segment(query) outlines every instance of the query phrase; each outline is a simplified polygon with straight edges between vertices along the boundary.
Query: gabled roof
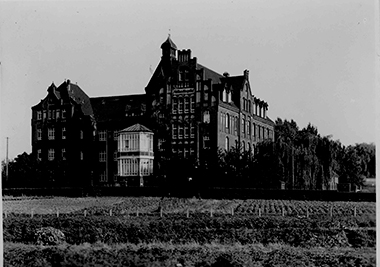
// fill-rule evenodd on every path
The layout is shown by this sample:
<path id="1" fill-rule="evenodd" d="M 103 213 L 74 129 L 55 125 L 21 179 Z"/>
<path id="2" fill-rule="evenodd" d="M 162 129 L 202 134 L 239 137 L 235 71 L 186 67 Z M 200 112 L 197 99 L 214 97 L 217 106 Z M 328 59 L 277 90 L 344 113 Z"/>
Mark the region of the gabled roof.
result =
<path id="1" fill-rule="evenodd" d="M 82 111 L 84 115 L 93 115 L 93 110 L 91 104 L 90 99 L 86 93 L 77 85 L 70 82 L 70 80 L 66 80 L 68 81 L 62 83 L 56 90 L 56 96 L 60 98 L 67 92 L 68 96 L 78 104 L 80 104 L 81 108 Z"/>
<path id="2" fill-rule="evenodd" d="M 220 83 L 220 78 L 223 78 L 224 76 L 202 65 L 198 63 L 196 67 L 198 70 L 203 68 L 204 70 L 204 80 L 205 80 L 211 79 L 215 85 L 215 83 Z"/>
<path id="3" fill-rule="evenodd" d="M 123 95 L 119 96 L 99 97 L 91 98 L 91 104 L 94 111 L 95 119 L 99 122 L 109 121 L 114 120 L 123 120 L 126 118 L 126 114 L 134 112 L 139 113 L 145 112 L 146 106 L 145 100 L 146 100 L 145 94 L 140 94 L 138 95 Z"/>
<path id="4" fill-rule="evenodd" d="M 152 132 L 152 131 L 143 125 L 142 125 L 138 123 L 136 124 L 135 124 L 127 128 L 120 131 L 121 132 Z"/>
<path id="5" fill-rule="evenodd" d="M 227 86 L 231 86 L 234 91 L 241 90 L 243 87 L 245 80 L 245 79 L 244 75 L 240 75 L 242 76 L 237 76 L 223 77 L 221 81 L 227 83 Z"/>

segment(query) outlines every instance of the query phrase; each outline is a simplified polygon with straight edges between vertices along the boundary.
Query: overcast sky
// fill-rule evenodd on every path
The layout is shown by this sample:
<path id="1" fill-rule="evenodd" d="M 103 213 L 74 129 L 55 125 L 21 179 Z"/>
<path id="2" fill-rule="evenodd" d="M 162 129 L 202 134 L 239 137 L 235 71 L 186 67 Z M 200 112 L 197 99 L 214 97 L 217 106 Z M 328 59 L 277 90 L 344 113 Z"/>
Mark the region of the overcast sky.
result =
<path id="1" fill-rule="evenodd" d="M 1 110 L 1 159 L 5 158 L 5 137 L 9 137 L 9 155 L 11 159 L 23 152 L 31 153 L 31 108 L 46 96 L 48 87 L 53 81 L 58 87 L 66 78 L 77 84 L 91 97 L 132 94 L 142 94 L 161 57 L 160 44 L 165 41 L 170 30 L 172 39 L 179 49 L 191 49 L 198 62 L 222 74 L 225 70 L 232 75 L 241 75 L 245 69 L 249 69 L 252 93 L 269 104 L 269 115 L 273 121 L 279 117 L 283 119 L 294 119 L 302 129 L 310 122 L 317 127 L 321 135 L 329 135 L 347 145 L 364 142 L 375 142 L 376 96 L 379 51 L 376 45 L 378 38 L 378 5 L 376 0 L 280 0 L 158 1 L 116 1 L 0 2 Z"/>

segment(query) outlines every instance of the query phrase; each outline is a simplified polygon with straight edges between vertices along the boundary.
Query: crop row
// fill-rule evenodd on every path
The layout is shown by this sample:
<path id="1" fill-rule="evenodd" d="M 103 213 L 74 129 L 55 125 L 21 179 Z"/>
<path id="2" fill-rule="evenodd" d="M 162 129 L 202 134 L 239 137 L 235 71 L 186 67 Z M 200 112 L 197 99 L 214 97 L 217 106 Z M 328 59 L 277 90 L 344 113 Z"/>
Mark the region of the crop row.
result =
<path id="1" fill-rule="evenodd" d="M 94 206 L 86 209 L 86 214 L 101 215 L 105 215 L 111 212 L 113 215 L 140 214 L 147 214 L 161 211 L 166 214 L 180 213 L 178 214 L 193 213 L 232 214 L 273 215 L 321 216 L 325 215 L 332 216 L 351 216 L 372 215 L 376 215 L 376 207 L 375 203 L 367 202 L 333 202 L 311 201 L 268 200 L 213 200 L 191 199 L 169 198 L 164 199 L 154 198 L 127 198 L 122 201 L 111 206 Z M 73 212 L 79 214 L 84 213 L 84 209 Z"/>
<path id="2" fill-rule="evenodd" d="M 33 243 L 35 231 L 41 227 L 50 226 L 61 230 L 66 236 L 68 243 L 74 244 L 102 242 L 109 243 L 134 243 L 169 242 L 181 244 L 195 242 L 202 244 L 219 243 L 225 244 L 280 243 L 303 247 L 318 246 L 322 247 L 341 246 L 370 246 L 374 246 L 376 237 L 375 222 L 373 218 L 355 217 L 349 217 L 309 219 L 305 218 L 301 219 L 288 217 L 261 217 L 242 216 L 234 217 L 230 216 L 212 217 L 201 215 L 188 218 L 177 215 L 162 218 L 152 217 L 119 217 L 103 216 L 83 217 L 72 215 L 64 215 L 58 218 L 52 215 L 41 215 L 31 218 L 24 215 L 20 215 L 4 219 L 3 226 L 3 234 L 5 242 Z"/>
<path id="3" fill-rule="evenodd" d="M 18 201 L 3 201 L 3 208 L 5 217 L 11 214 L 58 214 L 69 213 L 85 215 L 105 215 L 110 214 L 114 216 L 121 215 L 131 215 L 135 214 L 144 215 L 152 215 L 160 212 L 166 215 L 171 214 L 187 214 L 208 213 L 216 216 L 228 214 L 241 215 L 274 216 L 272 215 L 313 217 L 322 216 L 353 216 L 376 215 L 376 203 L 370 202 L 336 202 L 285 200 L 258 200 L 254 199 L 244 200 L 217 200 L 201 199 L 171 198 L 143 197 L 111 198 L 107 197 L 105 198 L 63 198 L 41 199 Z"/>
<path id="4" fill-rule="evenodd" d="M 101 243 L 90 246 L 88 244 L 77 246 L 68 245 L 56 247 L 46 247 L 9 243 L 5 243 L 4 250 L 4 265 L 9 266 L 39 266 L 43 267 L 54 266 L 179 266 L 179 263 L 183 266 L 213 267 L 220 266 L 317 266 L 376 266 L 376 256 L 375 249 L 327 249 L 322 248 L 302 249 L 274 244 L 265 247 L 260 245 L 249 245 L 245 246 L 237 245 L 224 246 L 220 245 L 206 245 L 192 244 L 188 245 L 158 244 L 143 244 L 139 245 L 127 244 L 111 246 Z"/>

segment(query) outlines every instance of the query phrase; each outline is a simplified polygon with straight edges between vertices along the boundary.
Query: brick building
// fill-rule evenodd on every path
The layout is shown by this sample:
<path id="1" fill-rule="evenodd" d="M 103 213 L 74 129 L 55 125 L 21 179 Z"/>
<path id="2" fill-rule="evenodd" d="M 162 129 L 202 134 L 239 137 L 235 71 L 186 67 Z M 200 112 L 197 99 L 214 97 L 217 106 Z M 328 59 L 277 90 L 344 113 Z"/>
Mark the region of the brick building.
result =
<path id="1" fill-rule="evenodd" d="M 254 151 L 257 143 L 266 139 L 274 139 L 274 123 L 268 116 L 268 104 L 254 95 L 249 82 L 249 70 L 244 70 L 242 75 L 230 76 L 227 72 L 222 75 L 200 64 L 196 57 L 192 57 L 190 49 L 180 51 L 169 36 L 165 42 L 161 45 L 162 57 L 152 77 L 145 89 L 146 93 L 147 111 L 150 115 L 155 114 L 157 118 L 166 121 L 168 125 L 161 134 L 156 126 L 152 128 L 157 138 L 158 148 L 169 147 L 172 153 L 179 157 L 192 159 L 196 162 L 201 162 L 208 158 L 218 147 L 228 150 L 233 146 L 240 145 L 242 149 Z M 166 134 L 168 129 L 172 134 Z"/>
<path id="2" fill-rule="evenodd" d="M 95 132 L 95 120 L 89 97 L 82 91 L 80 87 L 67 80 L 61 84 L 58 88 L 52 83 L 49 87 L 47 96 L 36 105 L 32 107 L 32 118 L 31 122 L 32 128 L 32 153 L 40 160 L 55 164 L 61 168 L 63 172 L 59 175 L 55 174 L 50 178 L 55 180 L 55 183 L 61 186 L 67 186 L 74 183 L 84 186 L 91 184 L 91 167 L 93 160 L 93 148 L 92 143 Z"/>
<path id="3" fill-rule="evenodd" d="M 173 157 L 189 159 L 194 163 L 205 162 L 219 147 L 227 150 L 237 145 L 246 150 L 254 151 L 257 143 L 266 139 L 274 139 L 274 123 L 268 116 L 268 104 L 253 94 L 249 79 L 249 71 L 245 69 L 241 75 L 231 76 L 226 72 L 222 75 L 200 64 L 196 57 L 192 57 L 191 50 L 179 50 L 170 37 L 161 45 L 162 57 L 145 89 L 145 94 L 89 98 L 77 85 L 71 84 L 69 79 L 57 88 L 53 84 L 49 87 L 47 96 L 37 105 L 32 108 L 32 152 L 42 160 L 58 160 L 76 168 L 67 168 L 75 171 L 72 179 L 87 177 L 81 180 L 85 184 L 112 186 L 118 186 L 118 165 L 117 142 L 118 132 L 137 123 L 144 125 L 154 132 L 155 173 L 163 155 L 168 153 Z"/>

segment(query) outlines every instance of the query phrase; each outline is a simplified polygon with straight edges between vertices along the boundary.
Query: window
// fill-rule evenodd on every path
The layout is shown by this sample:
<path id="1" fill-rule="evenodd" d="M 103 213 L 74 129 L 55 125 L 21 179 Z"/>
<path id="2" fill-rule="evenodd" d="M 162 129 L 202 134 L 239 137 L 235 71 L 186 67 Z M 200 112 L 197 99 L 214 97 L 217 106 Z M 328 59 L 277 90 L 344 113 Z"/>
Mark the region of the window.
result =
<path id="1" fill-rule="evenodd" d="M 190 137 L 193 138 L 195 137 L 195 130 L 194 123 L 191 123 L 190 126 Z"/>
<path id="2" fill-rule="evenodd" d="M 189 138 L 189 125 L 187 124 L 185 124 L 184 129 L 184 138 Z"/>
<path id="3" fill-rule="evenodd" d="M 206 90 L 204 92 L 204 101 L 207 102 L 208 102 L 209 98 L 209 92 L 210 91 Z M 207 88 L 208 90 L 208 87 L 204 88 L 206 89 Z"/>
<path id="4" fill-rule="evenodd" d="M 184 149 L 184 158 L 188 158 L 189 153 L 189 149 L 186 145 Z"/>
<path id="5" fill-rule="evenodd" d="M 236 137 L 238 134 L 238 125 L 239 125 L 238 121 L 238 117 L 234 117 L 235 123 L 234 122 L 235 126 L 234 124 L 235 128 L 234 130 Z"/>
<path id="6" fill-rule="evenodd" d="M 247 144 L 247 151 L 250 151 L 251 147 L 249 141 Z"/>
<path id="7" fill-rule="evenodd" d="M 48 110 L 48 120 L 52 119 L 51 118 L 51 110 Z"/>
<path id="8" fill-rule="evenodd" d="M 66 117 L 66 110 L 64 109 L 62 109 L 62 119 L 65 119 Z"/>
<path id="9" fill-rule="evenodd" d="M 175 124 L 173 124 L 172 131 L 172 138 L 175 139 L 177 138 L 178 130 L 177 125 Z"/>
<path id="10" fill-rule="evenodd" d="M 43 118 L 45 121 L 46 117 L 46 111 L 44 109 L 43 114 Z"/>
<path id="11" fill-rule="evenodd" d="M 210 146 L 210 137 L 206 134 L 203 139 L 204 141 L 204 148 L 209 148 Z"/>
<path id="12" fill-rule="evenodd" d="M 248 120 L 246 124 L 247 124 L 247 135 L 250 136 L 251 134 L 251 122 L 249 117 Z"/>
<path id="13" fill-rule="evenodd" d="M 188 113 L 190 110 L 190 99 L 188 98 L 184 98 L 185 105 L 184 110 L 185 113 Z"/>
<path id="14" fill-rule="evenodd" d="M 53 128 L 48 128 L 48 139 L 50 140 L 54 140 L 55 138 L 55 129 Z"/>
<path id="15" fill-rule="evenodd" d="M 80 151 L 80 160 L 83 160 L 84 158 L 83 151 Z"/>
<path id="16" fill-rule="evenodd" d="M 106 152 L 105 151 L 101 151 L 99 154 L 99 161 L 101 162 L 105 162 L 106 160 Z"/>
<path id="17" fill-rule="evenodd" d="M 252 145 L 252 154 L 255 155 L 255 147 L 256 146 Z"/>
<path id="18" fill-rule="evenodd" d="M 245 151 L 245 143 L 246 142 L 242 141 L 242 145 L 241 143 L 243 151 Z"/>
<path id="19" fill-rule="evenodd" d="M 42 130 L 41 129 L 37 129 L 37 140 L 42 140 Z"/>
<path id="20" fill-rule="evenodd" d="M 178 105 L 178 99 L 177 98 L 173 98 L 173 102 L 172 111 L 175 115 L 177 113 Z"/>
<path id="21" fill-rule="evenodd" d="M 258 139 L 261 139 L 261 127 L 260 126 L 256 126 L 258 127 Z"/>
<path id="22" fill-rule="evenodd" d="M 66 128 L 64 127 L 62 127 L 62 139 L 66 139 Z"/>
<path id="23" fill-rule="evenodd" d="M 104 170 L 100 175 L 100 182 L 106 182 L 107 180 L 106 173 Z"/>
<path id="24" fill-rule="evenodd" d="M 243 135 L 245 132 L 245 126 L 246 128 L 245 124 L 246 126 L 245 114 L 242 119 L 242 131 Z"/>
<path id="25" fill-rule="evenodd" d="M 195 109 L 195 103 L 193 97 L 190 98 L 190 103 L 191 113 L 194 113 Z"/>
<path id="26" fill-rule="evenodd" d="M 106 131 L 105 130 L 101 130 L 100 132 L 99 130 L 99 141 L 106 141 Z"/>
<path id="27" fill-rule="evenodd" d="M 37 160 L 41 160 L 41 153 L 42 153 L 40 148 L 39 150 L 38 148 L 37 153 Z"/>
<path id="28" fill-rule="evenodd" d="M 113 136 L 114 136 L 114 140 L 117 141 L 118 139 L 118 132 L 116 131 L 114 131 Z"/>
<path id="29" fill-rule="evenodd" d="M 178 101 L 179 102 L 178 113 L 182 113 L 183 112 L 183 108 L 184 102 L 183 103 L 184 99 L 183 98 L 179 98 Z"/>
<path id="30" fill-rule="evenodd" d="M 66 160 L 66 149 L 64 148 L 62 148 L 61 153 L 62 160 Z"/>
<path id="31" fill-rule="evenodd" d="M 232 93 L 230 90 L 227 95 L 227 102 L 230 103 L 232 102 Z"/>
<path id="32" fill-rule="evenodd" d="M 84 131 L 80 130 L 80 139 L 83 139 L 83 132 Z"/>
<path id="33" fill-rule="evenodd" d="M 203 117 L 203 122 L 208 124 L 209 122 L 210 124 L 210 113 L 207 109 L 205 112 L 204 110 Z"/>
<path id="34" fill-rule="evenodd" d="M 229 137 L 226 137 L 225 142 L 225 150 L 228 151 L 229 151 Z"/>
<path id="35" fill-rule="evenodd" d="M 222 95 L 223 93 L 222 97 L 222 101 L 225 102 L 227 101 L 227 93 L 226 89 L 224 89 Z"/>
<path id="36" fill-rule="evenodd" d="M 53 161 L 54 160 L 54 156 L 55 152 L 54 149 L 49 149 L 48 152 L 48 159 L 49 161 Z"/>
<path id="37" fill-rule="evenodd" d="M 230 133 L 230 115 L 228 114 L 226 114 L 226 132 L 229 133 Z"/>
<path id="38" fill-rule="evenodd" d="M 178 129 L 178 138 L 181 139 L 183 138 L 183 132 L 184 128 L 183 130 L 183 125 L 180 124 L 178 127 L 179 131 Z"/>
<path id="39" fill-rule="evenodd" d="M 58 109 L 56 112 L 56 119 L 59 119 L 60 115 L 60 111 Z"/>
<path id="40" fill-rule="evenodd" d="M 253 123 L 253 134 L 252 132 L 254 139 L 255 141 L 256 133 L 256 125 L 257 124 Z"/>
<path id="41" fill-rule="evenodd" d="M 41 120 L 42 118 L 42 112 L 41 111 L 37 111 L 37 120 Z"/>
<path id="42" fill-rule="evenodd" d="M 52 119 L 56 119 L 55 118 L 56 113 L 55 110 L 52 110 Z"/>

